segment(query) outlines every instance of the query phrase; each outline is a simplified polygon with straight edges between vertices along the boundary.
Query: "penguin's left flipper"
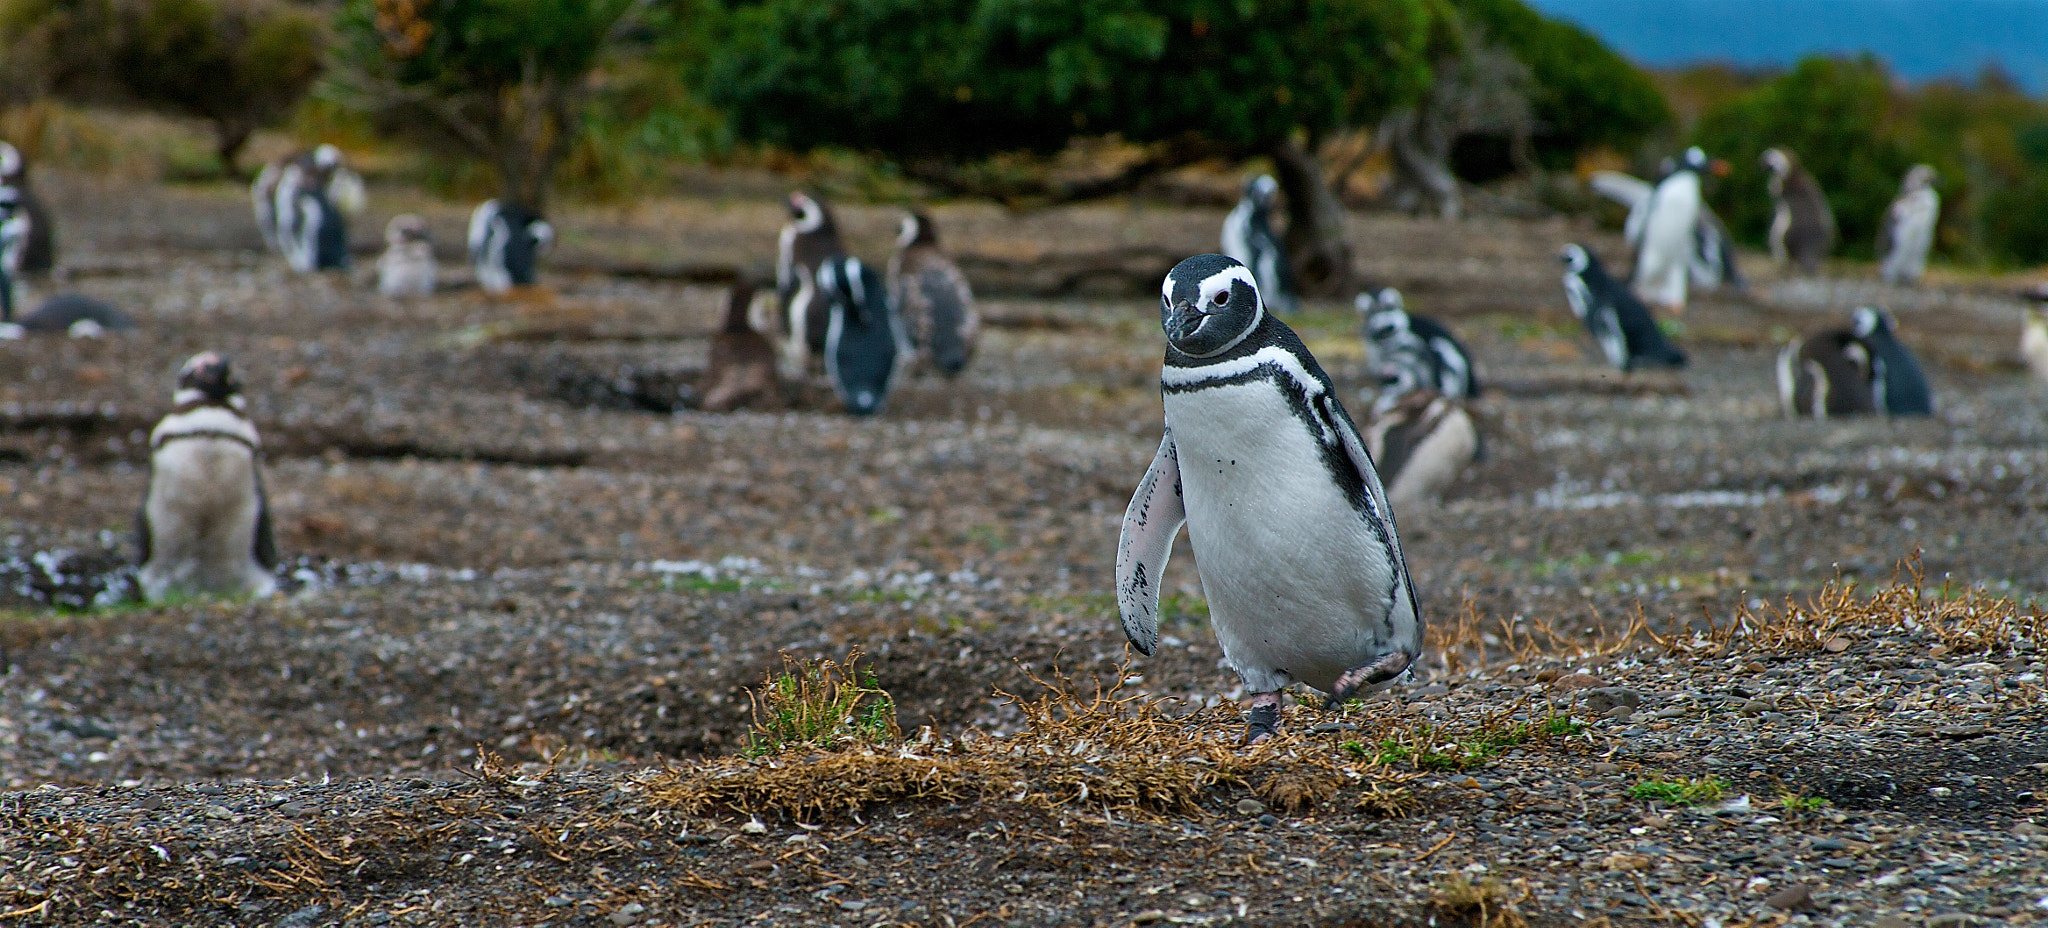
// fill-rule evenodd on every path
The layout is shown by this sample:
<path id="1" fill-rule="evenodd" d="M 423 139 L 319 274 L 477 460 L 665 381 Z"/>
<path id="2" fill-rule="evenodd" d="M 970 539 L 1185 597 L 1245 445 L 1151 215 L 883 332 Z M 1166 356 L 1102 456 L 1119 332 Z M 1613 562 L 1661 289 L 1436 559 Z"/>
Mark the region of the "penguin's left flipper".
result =
<path id="1" fill-rule="evenodd" d="M 278 555 L 265 491 L 260 469 L 257 469 L 255 479 L 255 493 L 257 504 L 256 522 L 253 534 L 252 556 L 257 563 L 267 571 L 274 571 L 278 564 Z"/>
<path id="2" fill-rule="evenodd" d="M 152 537 L 148 514 L 147 498 L 138 509 L 136 525 L 136 544 L 137 556 L 136 563 L 138 567 L 149 564 L 152 554 Z"/>
<path id="3" fill-rule="evenodd" d="M 1341 674 L 1327 704 L 1327 708 L 1335 708 L 1364 688 L 1391 680 L 1407 669 L 1420 654 L 1424 625 L 1412 579 L 1402 552 L 1391 509 L 1371 458 L 1347 412 L 1331 395 L 1320 399 L 1326 406 L 1324 412 L 1337 433 L 1349 459 L 1360 474 L 1371 511 L 1368 515 L 1384 528 L 1383 538 L 1395 572 L 1388 615 L 1390 630 L 1395 627 L 1391 620 L 1405 609 L 1412 618 L 1406 640 L 1394 640 L 1392 651 Z"/>
<path id="4" fill-rule="evenodd" d="M 1128 639 L 1145 655 L 1154 654 L 1158 637 L 1159 580 L 1170 557 L 1173 543 L 1186 518 L 1176 452 L 1170 432 L 1164 436 L 1155 457 L 1136 490 L 1125 515 L 1119 541 L 1115 580 L 1121 622 Z"/>

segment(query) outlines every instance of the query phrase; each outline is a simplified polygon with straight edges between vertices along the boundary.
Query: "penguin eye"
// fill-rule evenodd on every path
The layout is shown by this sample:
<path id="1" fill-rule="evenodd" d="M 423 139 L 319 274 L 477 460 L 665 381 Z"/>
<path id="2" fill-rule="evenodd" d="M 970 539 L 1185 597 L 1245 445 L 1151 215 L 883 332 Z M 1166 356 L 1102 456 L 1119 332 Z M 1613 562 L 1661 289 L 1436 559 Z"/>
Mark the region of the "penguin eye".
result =
<path id="1" fill-rule="evenodd" d="M 1225 290 L 1217 292 L 1213 298 L 1213 302 L 1219 306 L 1224 305 L 1228 303 L 1230 294 L 1228 290 Z"/>

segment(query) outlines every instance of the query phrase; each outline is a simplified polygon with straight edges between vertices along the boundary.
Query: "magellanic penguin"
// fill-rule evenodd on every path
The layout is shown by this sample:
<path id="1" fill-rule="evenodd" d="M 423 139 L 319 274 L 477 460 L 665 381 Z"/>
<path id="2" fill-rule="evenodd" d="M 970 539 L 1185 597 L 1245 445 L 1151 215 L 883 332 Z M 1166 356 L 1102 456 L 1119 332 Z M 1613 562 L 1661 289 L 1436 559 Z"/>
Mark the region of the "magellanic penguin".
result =
<path id="1" fill-rule="evenodd" d="M 1380 384 L 1374 407 L 1376 417 L 1413 391 L 1428 390 L 1455 400 L 1476 397 L 1481 390 L 1470 353 L 1445 326 L 1429 318 L 1408 313 L 1399 290 L 1389 287 L 1358 294 L 1353 304 L 1361 316 L 1364 339 L 1369 347 L 1372 369 Z"/>
<path id="2" fill-rule="evenodd" d="M 226 359 L 206 351 L 189 360 L 180 373 L 173 409 L 151 433 L 151 476 L 138 527 L 141 585 L 146 599 L 155 603 L 177 593 L 267 596 L 277 589 L 273 573 L 278 561 L 263 485 L 258 434 L 245 415 L 246 402 Z"/>
<path id="3" fill-rule="evenodd" d="M 803 192 L 792 192 L 787 199 L 791 220 L 783 226 L 778 239 L 777 288 L 783 311 L 786 356 L 796 371 L 807 370 L 811 358 L 821 356 L 825 349 L 825 330 L 828 323 L 827 307 L 819 300 L 816 273 L 826 261 L 846 255 L 833 214 L 826 204 Z"/>
<path id="4" fill-rule="evenodd" d="M 1221 242 L 1223 253 L 1251 269 L 1265 297 L 1266 305 L 1278 313 L 1290 313 L 1297 307 L 1291 267 L 1280 241 L 1272 227 L 1272 210 L 1277 198 L 1278 183 L 1271 175 L 1262 175 L 1247 182 L 1239 202 L 1227 216 L 1222 227 Z"/>
<path id="5" fill-rule="evenodd" d="M 329 143 L 299 152 L 264 167 L 251 185 L 251 199 L 258 228 L 269 246 L 287 257 L 296 271 L 346 267 L 347 238 L 345 216 L 361 211 L 364 199 L 362 179 L 347 167 L 340 149 Z M 312 208 L 318 215 L 310 218 L 299 214 Z M 315 194 L 315 200 L 305 198 L 309 192 Z M 326 253 L 320 253 L 324 236 Z"/>
<path id="6" fill-rule="evenodd" d="M 0 223 L 13 225 L 12 233 L 2 236 L 12 241 L 0 248 L 0 265 L 15 276 L 48 274 L 54 268 L 55 240 L 53 218 L 30 186 L 27 159 L 14 145 L 0 141 L 0 188 L 12 189 L 15 203 L 9 216 L 0 216 Z"/>
<path id="7" fill-rule="evenodd" d="M 1880 228 L 1878 242 L 1881 278 L 1886 282 L 1897 285 L 1917 284 L 1924 273 L 1940 212 L 1940 197 L 1934 186 L 1938 176 L 1932 167 L 1922 164 L 1911 167 L 1903 179 L 1900 192 L 1888 209 Z"/>
<path id="8" fill-rule="evenodd" d="M 1293 331 L 1264 309 L 1252 271 L 1224 255 L 1201 255 L 1181 261 L 1162 282 L 1161 315 L 1167 343 L 1161 376 L 1166 432 L 1123 520 L 1114 578 L 1121 622 L 1130 643 L 1149 656 L 1157 647 L 1159 586 L 1175 537 L 1185 522 L 1223 656 L 1251 695 L 1246 743 L 1262 742 L 1279 731 L 1280 690 L 1297 681 L 1328 693 L 1331 706 L 1402 675 L 1422 651 L 1423 622 L 1387 498 L 1369 454 L 1330 380 Z"/>
<path id="9" fill-rule="evenodd" d="M 1771 147 L 1760 156 L 1760 161 L 1772 173 L 1768 185 L 1774 201 L 1774 215 L 1768 238 L 1773 261 L 1781 265 L 1790 260 L 1804 273 L 1815 274 L 1834 247 L 1836 232 L 1835 218 L 1818 184 L 1789 151 Z"/>
<path id="10" fill-rule="evenodd" d="M 60 334 L 75 337 L 95 337 L 136 328 L 133 319 L 117 308 L 103 301 L 74 293 L 62 293 L 49 297 L 34 310 L 19 317 L 0 322 L 0 339 L 15 339 L 38 334 Z"/>
<path id="11" fill-rule="evenodd" d="M 1859 307 L 1852 313 L 1851 332 L 1869 356 L 1872 403 L 1879 412 L 1894 416 L 1917 416 L 1932 415 L 1934 411 L 1932 392 L 1920 363 L 1897 337 L 1894 324 L 1889 315 L 1871 307 Z"/>
<path id="12" fill-rule="evenodd" d="M 484 202 L 473 212 L 467 234 L 468 254 L 479 285 L 490 294 L 502 294 L 516 287 L 532 286 L 536 282 L 539 261 L 551 247 L 554 236 L 552 226 L 537 214 L 519 205 L 494 199 Z"/>
<path id="13" fill-rule="evenodd" d="M 1571 309 L 1595 339 L 1609 364 L 1625 372 L 1646 367 L 1684 367 L 1687 357 L 1666 340 L 1647 306 L 1607 274 L 1597 259 L 1580 244 L 1568 244 L 1560 254 L 1566 269 L 1562 280 Z"/>
<path id="14" fill-rule="evenodd" d="M 2020 352 L 2024 362 L 2035 379 L 2048 383 L 2048 285 L 2043 285 L 2026 294 L 2032 302 L 2026 309 L 2020 344 Z"/>
<path id="15" fill-rule="evenodd" d="M 1692 247 L 1687 266 L 1690 285 L 1711 289 L 1725 286 L 1740 290 L 1747 288 L 1741 273 L 1733 241 L 1722 221 L 1702 202 L 1693 228 Z M 1650 208 L 1657 185 L 1621 172 L 1604 170 L 1592 172 L 1588 183 L 1594 191 L 1629 208 L 1623 235 L 1640 261 Z M 1675 159 L 1666 159 L 1659 180 L 1666 179 L 1679 167 Z M 1704 160 L 1704 152 L 1694 163 L 1704 162 L 1709 171 L 1725 169 L 1725 162 Z M 1669 246 L 1669 240 L 1660 240 L 1660 246 Z"/>
<path id="16" fill-rule="evenodd" d="M 1872 387 L 1870 354 L 1851 330 L 1843 329 L 1812 334 L 1789 342 L 1778 356 L 1777 377 L 1781 407 L 1788 417 L 1809 417 L 1818 419 L 1873 413 L 1876 409 Z"/>
<path id="17" fill-rule="evenodd" d="M 968 280 L 940 248 L 934 225 L 926 214 L 914 210 L 903 218 L 897 249 L 888 266 L 889 291 L 916 352 L 915 367 L 935 369 L 947 378 L 958 376 L 972 357 L 978 342 L 980 322 Z"/>
<path id="18" fill-rule="evenodd" d="M 1384 411 L 1377 412 L 1365 430 L 1364 438 L 1393 508 L 1406 512 L 1424 501 L 1438 496 L 1480 454 L 1480 439 L 1474 420 L 1462 403 L 1429 390 L 1410 391 Z"/>
<path id="19" fill-rule="evenodd" d="M 433 295 L 438 284 L 438 269 L 428 225 L 422 217 L 412 214 L 400 214 L 388 222 L 385 232 L 386 249 L 377 261 L 378 289 L 382 295 L 396 298 Z"/>
<path id="20" fill-rule="evenodd" d="M 912 350 L 889 297 L 884 276 L 858 259 L 845 256 L 827 259 L 816 269 L 818 296 L 826 305 L 828 315 L 823 353 L 827 376 L 848 412 L 862 416 L 880 412 Z"/>
<path id="21" fill-rule="evenodd" d="M 1711 169 L 1713 163 L 1697 148 L 1689 148 L 1667 176 L 1657 183 L 1640 206 L 1640 214 L 1632 210 L 1629 228 L 1624 230 L 1635 246 L 1635 263 L 1631 283 L 1639 297 L 1674 313 L 1683 313 L 1697 248 L 1698 228 L 1703 208 L 1701 172 Z"/>
<path id="22" fill-rule="evenodd" d="M 288 184 L 279 188 L 279 199 L 290 198 L 280 205 L 276 235 L 290 267 L 300 273 L 347 269 L 351 262 L 345 219 L 322 185 L 304 184 Z"/>
<path id="23" fill-rule="evenodd" d="M 712 412 L 727 412 L 753 402 L 773 398 L 779 388 L 776 367 L 776 352 L 766 337 L 751 325 L 751 311 L 755 290 L 753 284 L 743 281 L 734 285 L 729 297 L 721 330 L 711 339 L 703 409 Z"/>

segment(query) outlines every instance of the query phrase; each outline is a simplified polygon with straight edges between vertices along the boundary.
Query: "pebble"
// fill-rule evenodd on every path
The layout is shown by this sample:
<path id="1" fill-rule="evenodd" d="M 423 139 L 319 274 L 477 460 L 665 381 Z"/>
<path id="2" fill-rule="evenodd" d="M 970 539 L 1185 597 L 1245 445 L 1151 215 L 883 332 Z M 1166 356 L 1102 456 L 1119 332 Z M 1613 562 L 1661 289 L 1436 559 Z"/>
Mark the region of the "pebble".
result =
<path id="1" fill-rule="evenodd" d="M 837 903 L 843 911 L 856 912 L 864 910 L 867 906 L 867 902 L 860 900 L 842 900 Z"/>
<path id="2" fill-rule="evenodd" d="M 646 911 L 645 906 L 638 903 L 630 903 L 613 912 L 608 919 L 615 925 L 624 926 L 633 924 L 639 920 L 642 913 Z"/>
<path id="3" fill-rule="evenodd" d="M 1812 907 L 1812 891 L 1810 886 L 1802 883 L 1790 885 L 1774 893 L 1766 899 L 1766 906 L 1786 911 L 1802 910 Z"/>
<path id="4" fill-rule="evenodd" d="M 1607 713 L 1618 707 L 1624 707 L 1631 710 L 1639 708 L 1643 701 L 1643 695 L 1638 691 L 1630 688 L 1609 686 L 1590 688 L 1583 691 L 1579 697 L 1590 711 L 1598 713 Z"/>
<path id="5" fill-rule="evenodd" d="M 312 904 L 297 910 L 280 919 L 277 924 L 279 928 L 309 928 L 316 923 L 326 911 L 326 906 L 319 904 Z"/>
<path id="6" fill-rule="evenodd" d="M 1140 912 L 1132 916 L 1131 925 L 1147 925 L 1162 921 L 1168 917 L 1165 911 L 1158 909 L 1153 909 Z"/>
<path id="7" fill-rule="evenodd" d="M 1246 798 L 1239 801 L 1236 805 L 1236 810 L 1239 814 L 1247 816 L 1258 816 L 1266 813 L 1266 806 L 1261 802 L 1255 799 Z"/>

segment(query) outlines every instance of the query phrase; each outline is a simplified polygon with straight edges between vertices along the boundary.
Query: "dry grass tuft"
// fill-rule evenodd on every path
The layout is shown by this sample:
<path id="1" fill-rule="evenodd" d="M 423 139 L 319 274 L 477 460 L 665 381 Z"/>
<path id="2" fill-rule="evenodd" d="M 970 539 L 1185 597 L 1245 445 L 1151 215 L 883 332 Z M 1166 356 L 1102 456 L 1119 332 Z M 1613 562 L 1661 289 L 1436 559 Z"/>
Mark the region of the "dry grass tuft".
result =
<path id="1" fill-rule="evenodd" d="M 1367 787 L 1354 805 L 1355 810 L 1380 818 L 1405 818 L 1419 810 L 1420 804 L 1413 793 L 1406 787 L 1375 782 Z"/>
<path id="2" fill-rule="evenodd" d="M 1427 630 L 1427 648 L 1442 656 L 1446 670 L 1455 676 L 1499 663 L 1533 663 L 1549 660 L 1571 660 L 1614 655 L 1639 644 L 1650 630 L 1640 607 L 1627 625 L 1613 630 L 1601 616 L 1590 616 L 1587 622 L 1574 629 L 1565 621 L 1545 616 L 1481 617 L 1473 601 L 1466 599 L 1463 610 L 1450 622 L 1432 621 Z"/>
<path id="3" fill-rule="evenodd" d="M 1656 639 L 1669 650 L 1680 651 L 1721 648 L 1738 643 L 1767 651 L 1786 653 L 1845 650 L 1858 640 L 1903 636 L 1927 636 L 1948 653 L 2002 653 L 2039 646 L 2048 631 L 2048 617 L 2038 607 L 1975 590 L 1927 589 L 1917 559 L 1901 565 L 1902 578 L 1869 596 L 1862 595 L 1853 582 L 1831 582 L 1804 604 L 1787 599 L 1781 605 L 1740 609 L 1730 623 L 1713 625 L 1708 632 L 1688 638 Z"/>
<path id="4" fill-rule="evenodd" d="M 1262 779 L 1253 789 L 1254 794 L 1268 806 L 1290 814 L 1297 814 L 1327 802 L 1336 796 L 1342 781 L 1337 775 L 1310 767 L 1306 769 L 1283 768 Z"/>
<path id="5" fill-rule="evenodd" d="M 1432 907 L 1449 917 L 1466 920 L 1478 928 L 1523 928 L 1528 922 L 1517 909 L 1518 903 L 1530 897 L 1525 887 L 1518 896 L 1496 879 L 1474 879 L 1463 872 L 1451 874 L 1433 889 Z"/>

